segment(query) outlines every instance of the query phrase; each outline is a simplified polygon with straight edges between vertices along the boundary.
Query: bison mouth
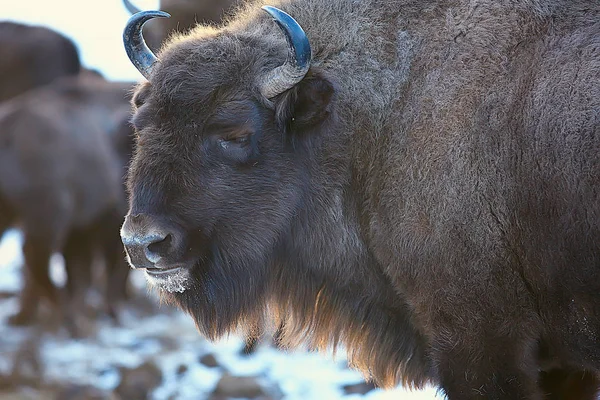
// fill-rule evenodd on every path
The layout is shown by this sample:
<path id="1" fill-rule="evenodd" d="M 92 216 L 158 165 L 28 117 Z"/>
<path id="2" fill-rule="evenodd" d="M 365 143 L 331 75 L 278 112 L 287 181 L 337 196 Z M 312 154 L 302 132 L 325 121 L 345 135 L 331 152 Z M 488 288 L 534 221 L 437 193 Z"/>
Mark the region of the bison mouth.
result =
<path id="1" fill-rule="evenodd" d="M 145 269 L 146 279 L 150 285 L 154 286 L 161 290 L 171 293 L 177 292 L 182 293 L 189 287 L 190 273 L 189 269 L 185 267 L 177 265 L 177 266 L 162 268 L 158 268 L 154 267 Z"/>
<path id="2" fill-rule="evenodd" d="M 154 277 L 159 278 L 163 278 L 168 277 L 168 276 L 181 270 L 184 267 L 178 266 L 172 266 L 174 267 L 162 268 L 150 267 L 146 268 L 146 273 Z"/>

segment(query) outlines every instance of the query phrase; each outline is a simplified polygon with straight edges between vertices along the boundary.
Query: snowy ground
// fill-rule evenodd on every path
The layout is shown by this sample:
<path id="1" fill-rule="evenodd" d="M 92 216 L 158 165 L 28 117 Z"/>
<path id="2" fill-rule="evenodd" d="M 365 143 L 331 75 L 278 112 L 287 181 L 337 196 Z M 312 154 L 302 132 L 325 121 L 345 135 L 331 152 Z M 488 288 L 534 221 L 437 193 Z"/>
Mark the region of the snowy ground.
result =
<path id="1" fill-rule="evenodd" d="M 331 356 L 304 352 L 282 352 L 263 343 L 252 356 L 240 355 L 244 342 L 236 336 L 212 345 L 198 334 L 190 318 L 180 312 L 163 307 L 149 315 L 143 316 L 134 309 L 125 310 L 122 327 L 113 326 L 108 322 L 100 321 L 94 336 L 79 340 L 70 339 L 63 333 L 45 334 L 36 349 L 39 354 L 43 381 L 55 385 L 86 385 L 96 387 L 108 394 L 120 384 L 122 368 L 133 368 L 145 362 L 150 362 L 162 371 L 161 383 L 151 394 L 151 399 L 209 399 L 224 372 L 236 377 L 251 377 L 263 387 L 269 398 L 298 399 L 442 399 L 433 389 L 410 392 L 400 388 L 389 391 L 375 389 L 363 394 L 346 394 L 343 386 L 362 382 L 360 373 L 347 368 L 345 360 L 340 354 L 334 362 Z M 6 376 L 11 370 L 16 352 L 32 334 L 30 329 L 8 327 L 6 318 L 17 310 L 17 295 L 21 286 L 20 271 L 22 261 L 20 233 L 10 230 L 0 242 L 0 310 L 0 374 Z M 53 259 L 54 280 L 63 281 L 60 255 Z M 141 296 L 155 297 L 146 293 L 143 277 L 135 275 L 133 280 Z M 208 354 L 213 354 L 219 366 L 212 367 L 202 364 L 199 359 Z M 7 398 L 22 399 L 36 399 L 47 398 L 30 391 L 25 395 Z"/>

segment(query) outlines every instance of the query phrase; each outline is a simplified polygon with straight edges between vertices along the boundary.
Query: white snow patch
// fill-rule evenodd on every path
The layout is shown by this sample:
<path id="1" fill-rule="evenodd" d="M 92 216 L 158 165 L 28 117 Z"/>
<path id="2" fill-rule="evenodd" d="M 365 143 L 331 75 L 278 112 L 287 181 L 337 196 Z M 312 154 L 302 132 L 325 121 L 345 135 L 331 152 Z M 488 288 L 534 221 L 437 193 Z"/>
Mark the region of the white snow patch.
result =
<path id="1" fill-rule="evenodd" d="M 21 233 L 16 230 L 7 230 L 1 238 L 0 245 L 0 291 L 5 292 L 15 292 L 20 291 L 22 287 L 21 270 L 21 266 L 23 263 L 23 258 L 21 250 L 23 239 Z"/>
<path id="2" fill-rule="evenodd" d="M 22 234 L 19 230 L 13 229 L 9 229 L 0 239 L 0 292 L 19 292 L 22 288 L 22 267 L 25 261 L 23 256 L 22 249 L 24 239 Z M 66 275 L 64 267 L 64 260 L 61 254 L 53 254 L 49 262 L 50 268 L 50 277 L 55 284 L 62 287 L 66 281 Z"/>

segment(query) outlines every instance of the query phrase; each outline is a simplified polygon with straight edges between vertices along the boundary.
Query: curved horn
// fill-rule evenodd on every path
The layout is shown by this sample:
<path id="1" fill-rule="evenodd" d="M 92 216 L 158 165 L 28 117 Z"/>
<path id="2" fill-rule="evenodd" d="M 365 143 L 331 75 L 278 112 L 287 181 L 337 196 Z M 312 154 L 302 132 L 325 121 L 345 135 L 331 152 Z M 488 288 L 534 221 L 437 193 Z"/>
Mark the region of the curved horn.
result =
<path id="1" fill-rule="evenodd" d="M 288 14 L 272 6 L 263 6 L 262 9 L 271 15 L 285 35 L 289 50 L 288 56 L 284 64 L 267 73 L 260 83 L 260 91 L 268 99 L 272 98 L 282 93 L 291 88 L 303 79 L 309 69 L 311 60 L 311 49 L 309 41 L 305 33 L 299 24 Z"/>
<path id="2" fill-rule="evenodd" d="M 147 46 L 142 35 L 142 26 L 149 20 L 156 17 L 170 18 L 168 13 L 160 11 L 142 11 L 131 16 L 123 32 L 123 41 L 126 52 L 131 62 L 140 72 L 146 79 L 149 79 L 153 64 L 157 62 L 157 58 Z"/>
<path id="3" fill-rule="evenodd" d="M 123 0 L 123 4 L 130 14 L 132 14 L 132 15 L 142 11 L 142 10 L 138 8 L 132 3 L 128 0 Z"/>

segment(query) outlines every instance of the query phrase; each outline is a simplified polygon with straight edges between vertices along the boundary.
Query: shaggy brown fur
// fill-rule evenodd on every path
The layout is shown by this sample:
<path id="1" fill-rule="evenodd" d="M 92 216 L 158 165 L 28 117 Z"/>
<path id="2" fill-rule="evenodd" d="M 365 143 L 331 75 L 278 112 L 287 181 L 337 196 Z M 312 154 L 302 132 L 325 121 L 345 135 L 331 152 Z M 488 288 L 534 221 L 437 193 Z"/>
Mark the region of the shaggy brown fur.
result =
<path id="1" fill-rule="evenodd" d="M 200 330 L 213 339 L 237 327 L 254 327 L 273 319 L 282 323 L 283 345 L 306 343 L 319 350 L 344 343 L 352 362 L 385 387 L 400 383 L 419 387 L 429 380 L 440 386 L 450 399 L 523 399 L 564 398 L 574 391 L 591 400 L 597 390 L 600 353 L 600 4 L 596 0 L 478 1 L 289 0 L 267 2 L 291 14 L 306 31 L 314 53 L 310 71 L 302 83 L 273 99 L 262 99 L 256 86 L 261 75 L 284 62 L 288 50 L 282 34 L 258 3 L 251 3 L 222 28 L 199 27 L 188 35 L 175 38 L 163 49 L 149 82 L 140 86 L 134 98 L 138 146 L 129 174 L 130 210 L 124 229 L 140 233 L 151 225 L 171 235 L 154 250 L 163 266 L 183 266 L 187 277 L 180 288 L 163 294 L 192 314 Z M 143 227 L 132 218 L 145 218 Z"/>
<path id="2" fill-rule="evenodd" d="M 176 32 L 183 33 L 187 32 L 198 24 L 217 24 L 221 23 L 224 16 L 228 11 L 232 10 L 239 0 L 160 0 L 160 9 L 169 13 L 172 18 L 149 21 L 144 30 L 144 35 L 146 42 L 151 49 L 157 51 L 168 37 Z M 135 8 L 129 0 L 124 0 L 125 5 L 127 9 L 133 12 Z"/>
<path id="3" fill-rule="evenodd" d="M 128 102 L 132 84 L 108 82 L 92 73 L 85 73 L 76 77 L 60 79 L 41 89 L 36 90 L 6 102 L 0 108 L 0 236 L 9 226 L 20 226 L 24 232 L 25 284 L 21 298 L 21 310 L 12 319 L 12 323 L 21 324 L 34 321 L 40 300 L 46 299 L 56 306 L 59 316 L 65 310 L 70 322 L 76 317 L 66 310 L 83 312 L 84 293 L 91 283 L 91 264 L 96 250 L 101 251 L 105 259 L 109 277 L 106 302 L 109 313 L 115 316 L 116 306 L 123 299 L 128 269 L 124 263 L 122 249 L 117 232 L 126 209 L 123 180 L 132 145 L 131 129 L 128 122 Z M 62 297 L 50 280 L 48 272 L 49 256 L 55 251 L 63 252 L 67 274 L 67 303 L 62 305 Z M 72 326 L 74 334 L 78 327 Z"/>
<path id="4" fill-rule="evenodd" d="M 80 63 L 77 49 L 72 41 L 57 32 L 47 28 L 38 26 L 31 26 L 2 20 L 0 24 L 0 101 L 9 99 L 34 88 L 45 85 L 58 78 L 65 76 L 76 75 L 80 70 Z"/>

